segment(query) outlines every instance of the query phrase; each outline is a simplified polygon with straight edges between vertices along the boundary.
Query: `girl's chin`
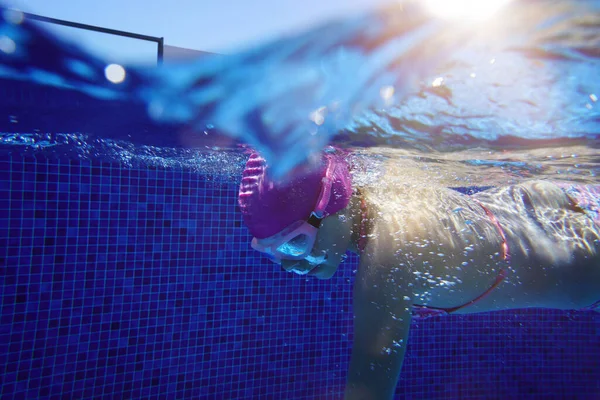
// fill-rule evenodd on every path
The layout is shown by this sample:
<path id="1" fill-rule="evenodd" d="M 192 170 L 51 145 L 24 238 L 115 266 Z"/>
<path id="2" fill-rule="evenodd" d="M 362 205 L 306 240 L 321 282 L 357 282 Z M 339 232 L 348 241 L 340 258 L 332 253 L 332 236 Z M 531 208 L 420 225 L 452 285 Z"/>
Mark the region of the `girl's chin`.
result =
<path id="1" fill-rule="evenodd" d="M 324 279 L 329 279 L 334 275 L 335 271 L 328 270 L 327 266 L 323 264 L 319 265 L 318 265 L 309 272 L 309 275 L 314 276 L 319 279 L 326 280 Z"/>
<path id="2" fill-rule="evenodd" d="M 282 268 L 289 272 L 294 273 L 300 275 L 306 275 L 313 276 L 319 279 L 328 279 L 332 277 L 336 270 L 332 271 L 326 263 L 314 265 L 305 260 L 300 261 L 296 261 L 293 266 L 287 266 Z"/>

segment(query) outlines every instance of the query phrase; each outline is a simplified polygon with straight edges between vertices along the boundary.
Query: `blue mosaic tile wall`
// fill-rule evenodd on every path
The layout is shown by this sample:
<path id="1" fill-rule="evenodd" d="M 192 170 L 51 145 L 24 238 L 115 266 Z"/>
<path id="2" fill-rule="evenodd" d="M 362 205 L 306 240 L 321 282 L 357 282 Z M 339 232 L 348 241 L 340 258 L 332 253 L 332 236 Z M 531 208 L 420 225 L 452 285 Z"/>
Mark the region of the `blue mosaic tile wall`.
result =
<path id="1" fill-rule="evenodd" d="M 0 160 L 0 399 L 341 399 L 350 352 L 351 334 L 351 287 L 357 259 L 353 257 L 332 280 L 323 282 L 284 273 L 249 249 L 249 235 L 241 223 L 236 203 L 237 184 L 204 177 L 189 171 L 151 168 L 135 169 L 95 161 L 50 159 L 13 153 Z M 397 392 L 397 399 L 600 399 L 600 314 L 589 312 L 573 313 L 544 310 L 527 310 L 465 316 L 443 317 L 413 324 L 407 356 Z"/>

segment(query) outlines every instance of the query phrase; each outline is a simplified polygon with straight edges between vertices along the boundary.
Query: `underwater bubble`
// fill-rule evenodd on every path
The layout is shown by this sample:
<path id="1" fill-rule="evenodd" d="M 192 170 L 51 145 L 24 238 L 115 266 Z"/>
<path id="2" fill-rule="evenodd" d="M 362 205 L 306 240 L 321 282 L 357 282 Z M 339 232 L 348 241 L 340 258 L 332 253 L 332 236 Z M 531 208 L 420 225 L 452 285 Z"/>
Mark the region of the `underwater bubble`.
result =
<path id="1" fill-rule="evenodd" d="M 7 54 L 11 54 L 15 52 L 16 48 L 16 45 L 14 41 L 10 38 L 6 36 L 0 36 L 0 51 L 1 51 Z"/>
<path id="2" fill-rule="evenodd" d="M 338 217 L 339 221 L 343 222 L 347 222 L 349 220 L 347 216 L 345 215 L 339 215 Z"/>
<path id="3" fill-rule="evenodd" d="M 6 21 L 16 25 L 18 25 L 22 23 L 24 19 L 24 14 L 22 11 L 14 9 L 5 9 L 3 13 L 3 17 Z"/>
<path id="4" fill-rule="evenodd" d="M 443 280 L 441 280 L 439 284 L 439 286 L 452 286 L 456 285 L 456 282 L 449 281 Z"/>

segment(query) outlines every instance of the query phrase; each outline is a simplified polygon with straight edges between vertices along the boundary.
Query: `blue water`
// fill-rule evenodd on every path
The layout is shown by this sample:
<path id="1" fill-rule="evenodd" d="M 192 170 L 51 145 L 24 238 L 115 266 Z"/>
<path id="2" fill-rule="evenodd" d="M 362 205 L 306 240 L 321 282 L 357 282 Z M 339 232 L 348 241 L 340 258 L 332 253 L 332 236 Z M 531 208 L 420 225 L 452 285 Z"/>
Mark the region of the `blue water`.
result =
<path id="1" fill-rule="evenodd" d="M 598 2 L 515 1 L 492 20 L 478 25 L 439 20 L 414 4 L 400 11 L 398 6 L 323 25 L 299 36 L 284 38 L 228 56 L 154 69 L 126 65 L 127 79 L 120 85 L 105 80 L 105 61 L 53 37 L 32 23 L 2 12 L 0 35 L 14 41 L 14 53 L 0 52 L 0 271 L 1 307 L 0 334 L 0 397 L 8 399 L 115 398 L 188 399 L 340 399 L 343 392 L 351 345 L 351 288 L 357 261 L 353 256 L 331 281 L 318 282 L 281 273 L 252 250 L 235 201 L 245 143 L 258 148 L 283 172 L 328 142 L 353 149 L 352 162 L 365 168 L 356 181 L 376 179 L 380 162 L 394 160 L 436 185 L 486 187 L 536 177 L 599 183 L 598 127 L 600 13 Z M 396 397 L 401 399 L 562 398 L 598 399 L 600 368 L 599 314 L 540 310 L 515 310 L 414 323 Z"/>
<path id="2" fill-rule="evenodd" d="M 94 98 L 100 108 L 118 104 L 121 113 L 108 122 L 86 124 L 101 112 L 87 114 L 71 125 L 63 121 L 43 121 L 45 130 L 53 122 L 61 132 L 98 131 L 96 137 L 167 148 L 201 148 L 218 144 L 220 148 L 231 148 L 243 142 L 261 150 L 281 174 L 330 141 L 341 145 L 372 146 L 449 151 L 480 146 L 491 149 L 566 144 L 578 139 L 594 144 L 598 137 L 600 82 L 595 78 L 600 67 L 596 48 L 600 10 L 598 2 L 513 1 L 490 20 L 478 24 L 438 19 L 414 1 L 327 24 L 297 36 L 281 39 L 225 57 L 217 56 L 188 64 L 151 69 L 127 67 L 127 77 L 122 84 L 113 84 L 104 77 L 105 63 L 73 45 L 62 43 L 27 20 L 16 24 L 8 11 L 0 26 L 0 34 L 15 42 L 15 52 L 0 52 L 0 75 L 5 80 L 21 80 L 78 91 Z M 11 132 L 20 127 L 4 119 L 2 129 Z M 20 120 L 17 111 L 12 119 Z"/>

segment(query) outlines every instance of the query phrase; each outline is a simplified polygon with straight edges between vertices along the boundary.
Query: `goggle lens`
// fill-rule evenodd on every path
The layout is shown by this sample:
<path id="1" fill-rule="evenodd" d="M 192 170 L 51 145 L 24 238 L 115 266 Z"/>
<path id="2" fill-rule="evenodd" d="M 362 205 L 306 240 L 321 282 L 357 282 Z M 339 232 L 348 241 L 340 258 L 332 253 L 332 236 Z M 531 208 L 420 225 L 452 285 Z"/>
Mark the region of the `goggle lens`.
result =
<path id="1" fill-rule="evenodd" d="M 310 241 L 308 235 L 304 234 L 299 234 L 293 238 L 277 247 L 277 251 L 283 254 L 289 255 L 293 257 L 297 257 L 307 252 L 309 243 Z"/>

